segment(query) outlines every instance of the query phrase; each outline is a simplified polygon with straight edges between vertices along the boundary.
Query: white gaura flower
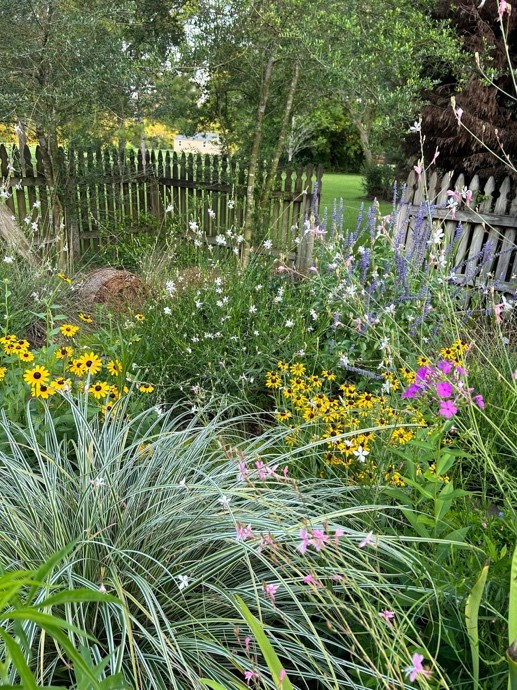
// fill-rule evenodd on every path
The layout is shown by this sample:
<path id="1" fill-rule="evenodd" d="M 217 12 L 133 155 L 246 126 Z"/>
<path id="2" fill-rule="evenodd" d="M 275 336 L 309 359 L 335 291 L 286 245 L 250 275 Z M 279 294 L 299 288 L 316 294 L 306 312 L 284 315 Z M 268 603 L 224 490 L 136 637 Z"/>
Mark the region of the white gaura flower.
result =
<path id="1" fill-rule="evenodd" d="M 268 239 L 263 242 L 263 245 L 266 250 L 271 250 L 273 246 L 273 243 L 271 239 Z"/>
<path id="2" fill-rule="evenodd" d="M 189 577 L 185 575 L 180 575 L 178 576 L 177 577 L 179 590 L 181 591 L 189 586 Z"/>
<path id="3" fill-rule="evenodd" d="M 218 499 L 218 501 L 221 505 L 224 511 L 225 510 L 229 510 L 229 506 L 231 499 L 231 497 L 227 497 L 225 494 Z"/>
<path id="4" fill-rule="evenodd" d="M 368 451 L 361 446 L 359 446 L 353 453 L 356 457 L 359 462 L 364 463 L 366 459 L 369 454 L 369 451 Z"/>

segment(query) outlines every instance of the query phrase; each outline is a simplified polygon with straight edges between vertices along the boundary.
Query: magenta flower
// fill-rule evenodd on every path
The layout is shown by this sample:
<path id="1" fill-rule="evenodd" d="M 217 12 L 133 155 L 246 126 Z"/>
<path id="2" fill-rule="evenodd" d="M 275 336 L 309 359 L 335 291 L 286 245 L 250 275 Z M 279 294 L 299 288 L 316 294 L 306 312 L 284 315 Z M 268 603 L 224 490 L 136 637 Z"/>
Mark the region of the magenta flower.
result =
<path id="1" fill-rule="evenodd" d="M 439 414 L 444 417 L 450 418 L 459 411 L 452 400 L 448 400 L 446 401 L 440 401 L 440 407 Z"/>
<path id="2" fill-rule="evenodd" d="M 437 383 L 436 390 L 437 393 L 440 398 L 451 398 L 454 389 L 451 383 L 445 381 Z"/>
<path id="3" fill-rule="evenodd" d="M 395 612 L 388 610 L 384 610 L 379 612 L 379 616 L 383 618 L 386 621 L 387 625 L 392 625 L 392 620 L 395 616 Z"/>
<path id="4" fill-rule="evenodd" d="M 437 368 L 447 375 L 448 374 L 452 371 L 453 366 L 451 362 L 447 360 L 441 360 L 436 364 Z"/>
<path id="5" fill-rule="evenodd" d="M 425 366 L 419 368 L 416 373 L 416 378 L 421 380 L 425 380 L 428 379 L 432 372 L 432 368 Z"/>
<path id="6" fill-rule="evenodd" d="M 246 463 L 242 461 L 241 460 L 238 464 L 239 469 L 238 480 L 241 481 L 246 481 L 247 474 L 247 470 Z"/>
<path id="7" fill-rule="evenodd" d="M 279 680 L 280 688 L 282 688 L 284 679 L 286 678 L 286 672 L 284 668 L 283 667 L 280 671 L 279 676 Z"/>
<path id="8" fill-rule="evenodd" d="M 246 652 L 247 651 L 249 651 L 250 647 L 251 638 L 250 636 L 246 636 L 244 642 Z"/>
<path id="9" fill-rule="evenodd" d="M 484 400 L 482 395 L 479 394 L 473 397 L 473 401 L 481 410 L 485 410 L 485 405 Z"/>
<path id="10" fill-rule="evenodd" d="M 405 673 L 409 678 L 410 681 L 413 682 L 420 676 L 424 678 L 430 678 L 432 674 L 432 670 L 423 667 L 422 662 L 424 658 L 422 654 L 414 653 L 412 659 L 412 664 L 405 669 Z"/>
<path id="11" fill-rule="evenodd" d="M 413 384 L 403 391 L 401 395 L 401 398 L 405 399 L 406 398 L 413 398 L 417 396 L 420 392 L 421 388 L 419 384 L 413 383 Z"/>
<path id="12" fill-rule="evenodd" d="M 263 589 L 266 596 L 270 599 L 272 603 L 275 603 L 275 599 L 276 593 L 278 589 L 278 585 L 270 584 L 263 583 Z"/>

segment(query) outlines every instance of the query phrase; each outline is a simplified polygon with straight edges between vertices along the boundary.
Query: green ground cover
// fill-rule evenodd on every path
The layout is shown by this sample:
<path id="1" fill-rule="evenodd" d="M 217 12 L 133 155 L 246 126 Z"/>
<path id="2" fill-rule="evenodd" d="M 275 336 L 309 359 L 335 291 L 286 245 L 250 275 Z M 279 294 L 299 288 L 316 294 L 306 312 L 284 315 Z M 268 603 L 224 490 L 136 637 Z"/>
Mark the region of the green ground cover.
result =
<path id="1" fill-rule="evenodd" d="M 363 179 L 361 175 L 357 175 L 337 173 L 325 173 L 322 182 L 322 194 L 320 206 L 320 212 L 323 212 L 324 208 L 327 207 L 330 215 L 332 211 L 334 200 L 343 198 L 345 210 L 345 223 L 350 223 L 355 222 L 362 203 L 368 208 L 372 200 L 365 197 L 362 183 Z M 380 207 L 383 215 L 387 215 L 391 213 L 391 203 L 384 201 L 380 201 Z"/>

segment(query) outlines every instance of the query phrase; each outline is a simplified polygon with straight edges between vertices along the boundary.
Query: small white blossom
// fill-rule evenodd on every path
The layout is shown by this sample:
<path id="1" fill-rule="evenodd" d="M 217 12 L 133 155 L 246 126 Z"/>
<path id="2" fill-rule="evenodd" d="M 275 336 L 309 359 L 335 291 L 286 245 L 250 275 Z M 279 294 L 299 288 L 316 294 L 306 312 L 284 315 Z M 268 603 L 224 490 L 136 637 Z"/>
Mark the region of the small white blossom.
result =
<path id="1" fill-rule="evenodd" d="M 163 312 L 166 315 L 171 315 L 172 313 L 172 311 L 170 307 L 164 307 Z"/>
<path id="2" fill-rule="evenodd" d="M 224 495 L 222 497 L 218 499 L 218 501 L 221 505 L 224 511 L 225 510 L 229 510 L 229 506 L 231 499 L 231 497 L 226 497 L 228 496 Z"/>
<path id="3" fill-rule="evenodd" d="M 215 238 L 215 240 L 216 244 L 222 246 L 226 246 L 226 239 L 223 234 L 218 234 Z"/>
<path id="4" fill-rule="evenodd" d="M 198 229 L 199 227 L 196 221 L 190 221 L 189 223 L 189 227 L 192 232 L 196 232 Z"/>
<path id="5" fill-rule="evenodd" d="M 271 239 L 268 239 L 264 241 L 263 245 L 266 250 L 271 250 L 273 246 L 273 243 Z"/>
<path id="6" fill-rule="evenodd" d="M 364 463 L 366 459 L 366 458 L 369 454 L 369 451 L 368 451 L 361 446 L 359 446 L 353 453 L 356 457 L 359 462 Z"/>
<path id="7" fill-rule="evenodd" d="M 233 209 L 235 205 L 235 201 L 232 199 L 230 199 L 227 205 L 229 209 Z"/>
<path id="8" fill-rule="evenodd" d="M 189 586 L 189 577 L 185 575 L 179 575 L 178 577 L 177 575 L 178 583 L 178 587 L 180 591 L 181 591 Z"/>
<path id="9" fill-rule="evenodd" d="M 12 264 L 14 262 L 14 258 L 11 256 L 5 256 L 3 260 L 5 263 Z"/>
<path id="10" fill-rule="evenodd" d="M 252 314 L 256 313 L 257 312 L 257 308 L 256 306 L 252 304 L 249 308 L 249 313 Z"/>
<path id="11" fill-rule="evenodd" d="M 97 490 L 101 487 L 106 485 L 106 482 L 104 477 L 98 477 L 93 480 L 90 480 L 90 484 Z"/>
<path id="12" fill-rule="evenodd" d="M 289 319 L 285 322 L 285 327 L 287 328 L 291 328 L 295 325 L 293 320 Z"/>
<path id="13" fill-rule="evenodd" d="M 208 210 L 208 214 L 210 218 L 215 218 L 216 215 L 215 210 L 214 212 L 211 208 L 209 209 Z"/>
<path id="14" fill-rule="evenodd" d="M 173 206 L 174 205 L 170 204 L 165 208 L 165 213 L 169 213 L 173 211 Z"/>
<path id="15" fill-rule="evenodd" d="M 421 130 L 421 122 L 417 121 L 415 121 L 413 125 L 409 127 L 409 131 L 412 133 L 419 133 Z"/>

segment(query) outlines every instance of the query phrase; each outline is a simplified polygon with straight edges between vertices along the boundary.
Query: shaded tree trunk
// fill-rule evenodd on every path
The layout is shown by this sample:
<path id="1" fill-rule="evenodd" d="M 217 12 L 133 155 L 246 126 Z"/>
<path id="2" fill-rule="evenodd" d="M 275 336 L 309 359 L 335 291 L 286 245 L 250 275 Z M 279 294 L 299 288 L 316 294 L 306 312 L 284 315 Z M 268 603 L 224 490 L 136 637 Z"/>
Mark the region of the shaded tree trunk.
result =
<path id="1" fill-rule="evenodd" d="M 370 145 L 369 138 L 369 133 L 368 128 L 360 121 L 354 118 L 353 123 L 356 128 L 359 135 L 361 146 L 364 156 L 365 162 L 367 166 L 371 166 L 373 163 L 373 153 Z"/>
<path id="2" fill-rule="evenodd" d="M 300 72 L 300 67 L 298 62 L 296 62 L 294 68 L 289 90 L 284 111 L 281 128 L 279 134 L 276 147 L 261 198 L 261 208 L 265 211 L 269 199 L 278 168 L 280 158 L 284 150 L 287 138 L 294 99 L 298 83 Z"/>
<path id="3" fill-rule="evenodd" d="M 258 168 L 260 148 L 262 137 L 262 129 L 269 93 L 275 57 L 275 50 L 272 50 L 267 63 L 263 77 L 253 143 L 249 161 L 246 200 L 246 207 L 243 231 L 244 240 L 241 260 L 243 266 L 247 266 L 249 261 L 255 206 L 255 196 L 256 176 Z"/>

